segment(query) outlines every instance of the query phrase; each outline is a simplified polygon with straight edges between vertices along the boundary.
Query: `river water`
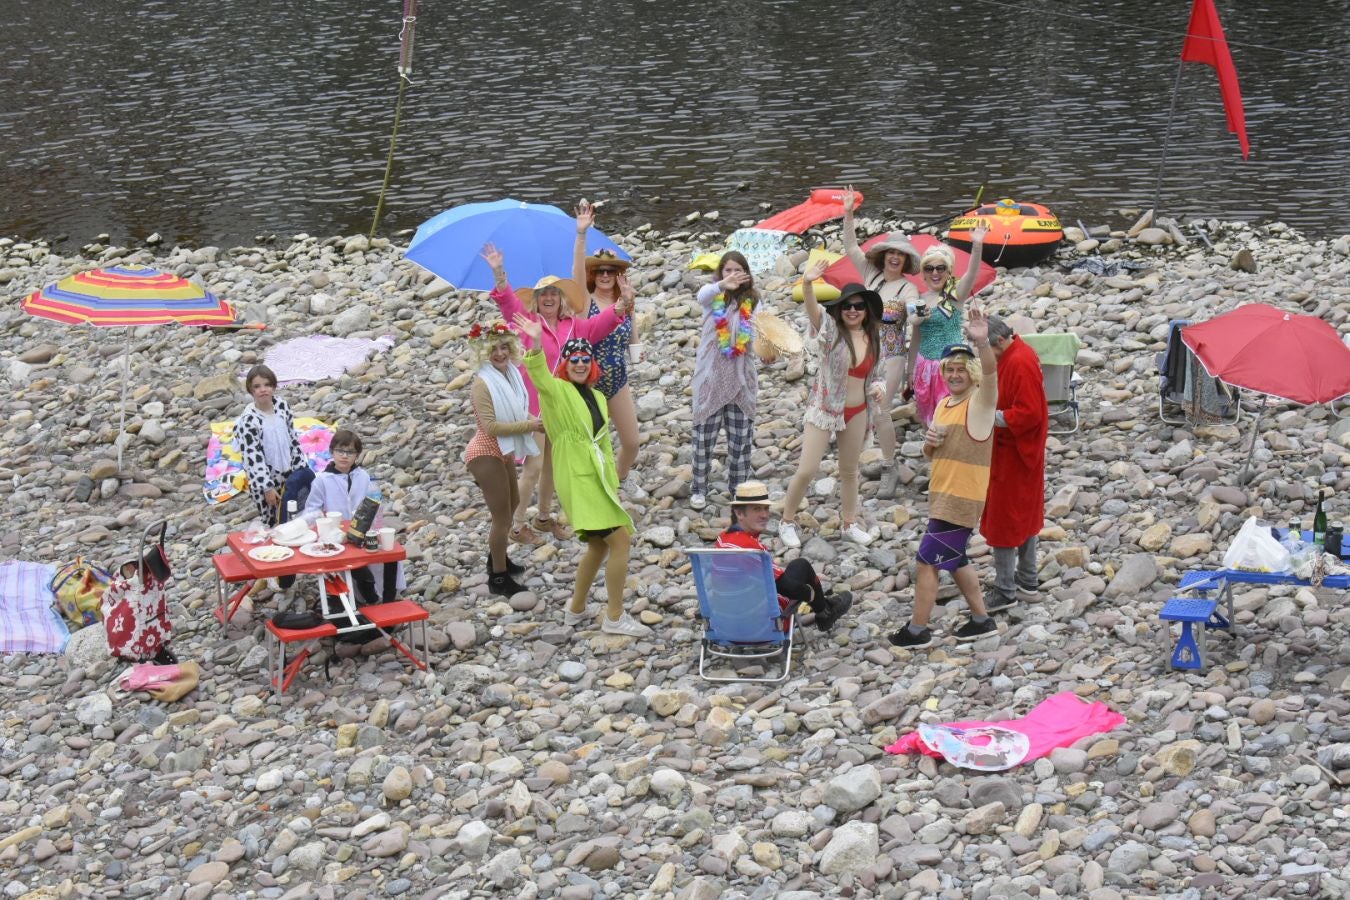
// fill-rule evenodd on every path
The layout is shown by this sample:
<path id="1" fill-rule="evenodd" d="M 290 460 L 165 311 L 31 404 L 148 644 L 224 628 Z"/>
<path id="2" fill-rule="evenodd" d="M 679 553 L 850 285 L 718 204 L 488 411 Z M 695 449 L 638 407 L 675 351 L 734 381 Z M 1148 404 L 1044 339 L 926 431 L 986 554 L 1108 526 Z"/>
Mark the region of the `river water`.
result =
<path id="1" fill-rule="evenodd" d="M 862 213 L 892 210 L 919 220 L 956 211 L 977 192 L 1043 202 L 1067 221 L 1123 223 L 1119 210 L 1151 205 L 1189 2 L 1184 0 L 906 2 L 902 0 L 588 0 L 423 1 L 382 233 L 395 234 L 454 204 L 509 196 L 570 207 L 579 196 L 607 200 L 600 227 L 677 227 L 691 211 L 719 210 L 722 228 L 799 203 L 812 185 L 852 183 L 867 196 Z M 350 234 L 370 229 L 394 119 L 400 2 L 230 0 L 205 5 L 169 0 L 0 0 L 0 235 L 88 240 L 103 231 L 124 242 L 159 232 L 170 242 L 235 245 L 265 234 Z M 1163 213 L 1257 220 L 1281 219 L 1319 238 L 1350 232 L 1345 193 L 1350 179 L 1350 6 L 1344 0 L 1217 0 L 1245 97 L 1251 156 L 1245 163 L 1227 127 L 1214 71 L 1186 64 L 1160 196 Z"/>

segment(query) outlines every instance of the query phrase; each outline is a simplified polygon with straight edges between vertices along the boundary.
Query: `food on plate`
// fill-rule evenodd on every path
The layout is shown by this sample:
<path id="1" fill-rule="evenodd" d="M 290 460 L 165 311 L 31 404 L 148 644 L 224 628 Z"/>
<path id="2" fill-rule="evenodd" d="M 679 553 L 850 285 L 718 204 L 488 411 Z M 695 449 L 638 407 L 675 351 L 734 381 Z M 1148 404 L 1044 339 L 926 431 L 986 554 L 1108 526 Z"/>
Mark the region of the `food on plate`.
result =
<path id="1" fill-rule="evenodd" d="M 250 558 L 262 562 L 279 562 L 288 559 L 294 555 L 294 551 L 287 547 L 271 545 L 253 547 L 249 552 Z"/>
<path id="2" fill-rule="evenodd" d="M 325 557 L 334 556 L 340 554 L 344 549 L 342 545 L 338 543 L 321 541 L 307 544 L 300 548 L 301 553 L 309 556 L 318 557 Z"/>

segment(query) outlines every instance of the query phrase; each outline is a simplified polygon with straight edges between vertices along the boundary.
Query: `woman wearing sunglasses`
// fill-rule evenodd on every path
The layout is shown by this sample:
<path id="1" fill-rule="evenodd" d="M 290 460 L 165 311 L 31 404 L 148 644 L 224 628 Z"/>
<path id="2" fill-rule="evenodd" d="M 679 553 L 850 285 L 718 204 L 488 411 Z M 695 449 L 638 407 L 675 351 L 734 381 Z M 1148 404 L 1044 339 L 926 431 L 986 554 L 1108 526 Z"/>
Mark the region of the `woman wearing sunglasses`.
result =
<path id="1" fill-rule="evenodd" d="M 816 338 L 821 360 L 809 394 L 804 417 L 805 425 L 798 466 L 785 497 L 779 536 L 786 546 L 793 548 L 802 546 L 794 518 L 833 436 L 838 440 L 842 532 L 846 538 L 865 546 L 875 538 L 858 523 L 858 466 L 870 420 L 869 401 L 879 404 L 885 389 L 882 381 L 880 327 L 883 303 L 878 293 L 854 282 L 843 287 L 839 298 L 825 306 L 825 315 L 814 294 L 813 282 L 822 276 L 828 263 L 819 260 L 803 274 L 804 305 L 810 325 L 808 335 Z"/>
<path id="2" fill-rule="evenodd" d="M 950 393 L 941 373 L 940 360 L 944 348 L 963 341 L 963 305 L 972 293 L 978 273 L 982 246 L 989 229 L 982 225 L 971 232 L 972 243 L 967 269 L 958 283 L 954 275 L 956 259 L 953 250 L 944 244 L 935 244 L 924 252 L 920 264 L 925 290 L 920 296 L 910 320 L 911 333 L 905 394 L 906 399 L 914 397 L 917 411 L 925 427 L 931 424 L 937 404 Z"/>
<path id="3" fill-rule="evenodd" d="M 883 308 L 880 331 L 885 380 L 885 394 L 881 408 L 882 415 L 875 424 L 878 445 L 885 461 L 877 497 L 884 499 L 894 498 L 898 479 L 895 462 L 896 438 L 894 423 L 889 418 L 890 410 L 907 368 L 904 344 L 907 310 L 918 302 L 919 292 L 906 276 L 920 272 L 920 256 L 913 246 L 899 231 L 887 234 L 864 253 L 858 243 L 853 220 L 856 196 L 850 185 L 843 195 L 844 214 L 842 236 L 845 253 L 857 269 L 863 284 L 877 292 L 882 300 Z"/>
<path id="4" fill-rule="evenodd" d="M 626 318 L 613 332 L 594 343 L 602 374 L 596 386 L 605 397 L 610 418 L 616 429 L 620 444 L 617 461 L 619 477 L 629 498 L 644 499 L 648 493 L 629 475 L 639 451 L 639 431 L 635 402 L 628 381 L 628 349 L 632 336 L 632 319 Z M 625 273 L 632 264 L 604 248 L 588 256 L 585 249 L 586 231 L 594 224 L 595 210 L 585 199 L 576 206 L 576 239 L 574 249 L 573 280 L 584 283 L 589 294 L 589 304 L 585 314 L 594 318 L 621 301 L 631 304 L 635 292 Z"/>
<path id="5" fill-rule="evenodd" d="M 590 341 L 574 336 L 563 345 L 558 362 L 551 369 L 540 346 L 543 322 L 518 313 L 514 324 L 536 347 L 525 356 L 525 366 L 537 389 L 544 426 L 553 447 L 552 459 L 559 500 L 577 535 L 587 546 L 578 565 L 572 601 L 564 616 L 564 624 L 574 627 L 585 623 L 587 597 L 603 562 L 609 604 L 600 628 L 606 633 L 636 637 L 651 635 L 651 630 L 623 611 L 623 598 L 631 545 L 632 521 L 618 497 L 619 482 L 603 395 L 592 387 L 602 375 Z"/>
<path id="6" fill-rule="evenodd" d="M 534 289 L 523 289 L 518 293 L 511 288 L 505 272 L 503 254 L 490 242 L 484 246 L 482 256 L 494 273 L 495 286 L 490 294 L 505 321 L 513 322 L 519 313 L 540 324 L 540 337 L 536 346 L 542 349 L 549 368 L 556 367 L 562 345 L 575 336 L 596 342 L 609 335 L 625 321 L 632 308 L 632 298 L 623 299 L 592 318 L 578 318 L 573 313 L 570 295 L 579 294 L 575 284 L 568 279 L 546 276 L 537 283 Z M 534 523 L 535 530 L 550 532 L 557 540 L 568 537 L 567 529 L 551 515 L 554 484 L 550 442 L 546 438 L 544 442 L 541 467 L 532 470 L 528 462 L 520 484 L 520 503 L 515 512 L 510 537 L 518 543 L 537 543 L 540 539 L 524 522 L 535 480 L 539 487 L 538 511 Z M 534 384 L 527 379 L 531 415 L 538 415 L 539 403 Z"/>

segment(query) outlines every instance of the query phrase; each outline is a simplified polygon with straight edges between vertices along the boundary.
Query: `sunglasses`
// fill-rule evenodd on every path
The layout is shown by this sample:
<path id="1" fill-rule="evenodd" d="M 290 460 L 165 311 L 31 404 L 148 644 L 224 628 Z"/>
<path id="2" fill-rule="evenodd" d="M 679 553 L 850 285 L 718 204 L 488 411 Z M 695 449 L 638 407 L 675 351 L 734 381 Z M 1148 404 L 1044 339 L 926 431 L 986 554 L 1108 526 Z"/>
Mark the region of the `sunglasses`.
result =
<path id="1" fill-rule="evenodd" d="M 592 361 L 591 355 L 585 354 L 574 354 L 569 356 L 567 361 L 570 364 L 589 365 Z"/>
<path id="2" fill-rule="evenodd" d="M 841 309 L 844 311 L 861 311 L 866 310 L 867 306 L 866 301 L 855 301 L 841 304 Z"/>
<path id="3" fill-rule="evenodd" d="M 619 271 L 617 268 L 609 267 L 598 267 L 594 270 L 596 275 L 614 275 Z"/>
<path id="4" fill-rule="evenodd" d="M 928 265 L 923 267 L 923 271 L 929 273 L 939 273 L 948 271 L 948 267 L 945 265 Z"/>

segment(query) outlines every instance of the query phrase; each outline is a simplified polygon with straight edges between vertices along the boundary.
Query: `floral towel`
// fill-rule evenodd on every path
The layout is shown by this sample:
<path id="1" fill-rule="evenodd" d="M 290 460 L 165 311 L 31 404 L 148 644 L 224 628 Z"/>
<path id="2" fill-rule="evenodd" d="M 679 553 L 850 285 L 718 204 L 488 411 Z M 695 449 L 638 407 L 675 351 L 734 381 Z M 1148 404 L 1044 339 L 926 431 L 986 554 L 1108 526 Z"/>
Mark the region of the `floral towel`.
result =
<path id="1" fill-rule="evenodd" d="M 56 599 L 49 585 L 56 571 L 51 565 L 12 560 L 0 563 L 0 653 L 62 653 L 69 638 L 69 629 L 54 608 Z"/>
<path id="2" fill-rule="evenodd" d="M 242 457 L 232 443 L 234 424 L 232 420 L 212 424 L 206 452 L 206 466 L 203 493 L 207 502 L 214 505 L 226 502 L 247 488 L 247 476 L 243 468 Z M 324 471 L 331 460 L 329 447 L 335 429 L 312 417 L 295 418 L 295 427 L 301 448 L 305 454 L 311 467 L 316 473 Z"/>

